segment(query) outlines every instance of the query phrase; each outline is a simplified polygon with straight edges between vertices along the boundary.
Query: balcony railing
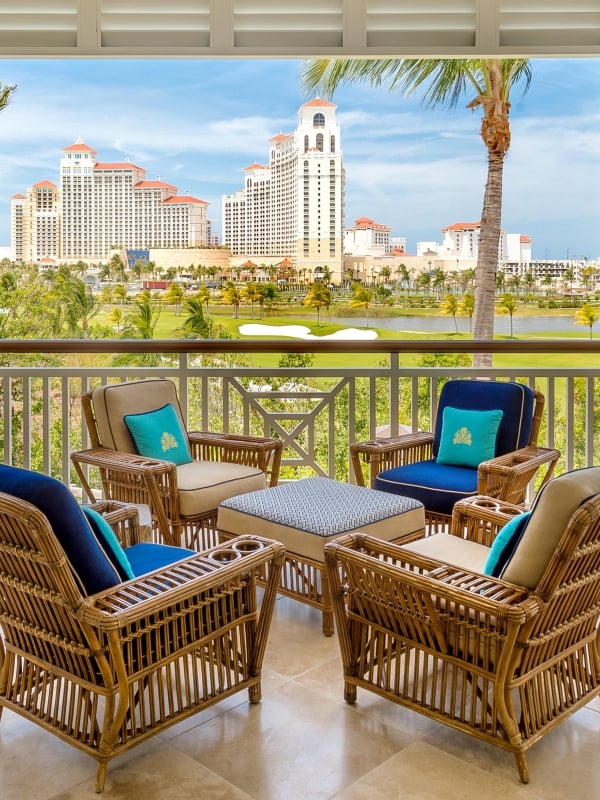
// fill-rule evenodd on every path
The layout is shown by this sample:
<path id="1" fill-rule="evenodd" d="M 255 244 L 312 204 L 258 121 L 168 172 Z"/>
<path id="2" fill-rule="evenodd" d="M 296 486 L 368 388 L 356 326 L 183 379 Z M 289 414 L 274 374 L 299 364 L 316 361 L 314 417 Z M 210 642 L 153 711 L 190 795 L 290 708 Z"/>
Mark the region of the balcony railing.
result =
<path id="1" fill-rule="evenodd" d="M 0 440 L 4 462 L 46 472 L 74 486 L 76 480 L 69 461 L 70 452 L 90 445 L 82 424 L 79 396 L 99 384 L 160 376 L 175 380 L 189 429 L 274 436 L 284 439 L 283 480 L 318 475 L 350 481 L 348 451 L 351 442 L 374 438 L 379 431 L 391 436 L 404 429 L 429 430 L 434 419 L 439 383 L 451 377 L 519 380 L 544 392 L 546 403 L 540 444 L 561 450 L 558 472 L 600 462 L 600 403 L 595 400 L 600 378 L 600 344 L 593 341 L 495 341 L 491 342 L 375 341 L 364 342 L 273 340 L 266 341 L 212 340 L 127 341 L 123 340 L 63 341 L 3 341 L 0 345 L 4 366 L 0 368 Z M 478 351 L 512 354 L 512 362 L 520 365 L 512 368 L 418 367 L 406 365 L 407 353 L 470 354 Z M 325 354 L 343 354 L 347 367 L 296 366 L 291 354 Z M 568 365 L 571 353 L 586 354 L 587 368 L 537 366 L 547 355 Z M 114 366 L 116 356 L 140 360 L 138 365 Z M 274 366 L 250 366 L 255 354 Z M 364 354 L 371 354 L 371 366 L 359 366 Z"/>

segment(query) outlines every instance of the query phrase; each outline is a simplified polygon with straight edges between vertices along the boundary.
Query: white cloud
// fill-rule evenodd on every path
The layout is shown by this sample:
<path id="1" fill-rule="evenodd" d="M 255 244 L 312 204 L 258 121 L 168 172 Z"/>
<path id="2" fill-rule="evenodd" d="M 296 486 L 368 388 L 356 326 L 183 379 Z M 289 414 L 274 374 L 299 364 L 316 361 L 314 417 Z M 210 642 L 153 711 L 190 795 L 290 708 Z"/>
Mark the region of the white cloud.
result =
<path id="1" fill-rule="evenodd" d="M 304 101 L 299 80 L 300 63 L 293 61 L 62 61 L 51 59 L 44 61 L 2 61 L 1 81 L 19 85 L 13 102 L 0 118 L 0 245 L 9 243 L 9 197 L 44 177 L 57 182 L 60 149 L 80 137 L 97 149 L 100 161 L 128 158 L 150 172 L 211 203 L 209 214 L 220 229 L 221 195 L 242 187 L 242 168 L 253 161 L 268 162 L 268 139 L 279 131 L 291 132 L 297 124 L 297 110 Z M 454 221 L 479 218 L 486 177 L 486 151 L 479 137 L 480 115 L 459 106 L 453 111 L 423 109 L 416 98 L 405 99 L 379 88 L 344 87 L 336 96 L 347 178 L 346 221 L 350 225 L 357 216 L 366 215 L 391 226 L 396 235 L 407 235 L 412 251 L 418 239 L 440 240 L 440 228 Z M 561 255 L 568 249 L 600 256 L 600 202 L 597 198 L 600 170 L 600 62 L 592 60 L 549 60 L 535 61 L 532 87 L 524 99 L 516 92 L 511 113 L 512 146 L 505 165 L 503 226 L 510 232 L 528 233 L 534 237 L 534 256 Z"/>

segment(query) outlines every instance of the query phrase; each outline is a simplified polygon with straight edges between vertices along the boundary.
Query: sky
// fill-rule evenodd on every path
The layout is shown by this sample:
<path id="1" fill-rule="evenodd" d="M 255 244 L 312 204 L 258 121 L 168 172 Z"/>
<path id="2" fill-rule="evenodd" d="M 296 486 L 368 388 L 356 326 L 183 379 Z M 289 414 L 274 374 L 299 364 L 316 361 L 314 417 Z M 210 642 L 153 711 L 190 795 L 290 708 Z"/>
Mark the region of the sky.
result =
<path id="1" fill-rule="evenodd" d="M 253 162 L 268 163 L 268 139 L 278 133 L 290 133 L 296 128 L 298 107 L 314 96 L 301 89 L 302 60 L 218 60 L 4 59 L 0 61 L 0 83 L 18 85 L 11 104 L 0 114 L 0 247 L 10 245 L 10 197 L 43 179 L 59 183 L 60 150 L 80 138 L 97 151 L 98 161 L 130 161 L 187 193 L 210 203 L 207 214 L 221 234 L 221 197 L 243 187 L 243 168 Z M 340 88 L 332 99 L 336 104 L 346 176 L 345 226 L 350 228 L 357 217 L 366 216 L 392 228 L 392 236 L 406 237 L 408 252 L 415 253 L 417 241 L 442 242 L 441 229 L 456 222 L 473 222 L 480 219 L 486 176 L 486 150 L 479 136 L 480 112 L 467 109 L 468 95 L 454 109 L 425 107 L 419 94 L 408 98 L 383 88 L 354 85 Z M 511 92 L 512 143 L 504 168 L 503 230 L 531 236 L 533 259 L 600 258 L 600 59 L 532 59 L 533 79 L 526 95 L 518 85 Z"/>

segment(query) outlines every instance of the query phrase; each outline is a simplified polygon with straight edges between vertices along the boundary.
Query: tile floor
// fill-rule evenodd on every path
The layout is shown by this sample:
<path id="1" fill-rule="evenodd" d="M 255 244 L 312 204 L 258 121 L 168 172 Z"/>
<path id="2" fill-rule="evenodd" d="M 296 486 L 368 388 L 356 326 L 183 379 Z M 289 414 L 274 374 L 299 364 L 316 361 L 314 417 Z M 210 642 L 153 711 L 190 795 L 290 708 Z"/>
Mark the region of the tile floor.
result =
<path id="1" fill-rule="evenodd" d="M 595 800 L 600 797 L 600 698 L 548 735 L 528 753 L 530 784 L 520 785 L 512 755 L 469 738 L 359 689 L 357 704 L 353 708 L 344 703 L 336 637 L 322 637 L 320 613 L 282 596 L 277 601 L 264 673 L 262 703 L 251 707 L 244 692 L 173 728 L 111 763 L 102 800 L 370 800 L 494 800 L 500 796 L 518 800 Z M 0 800 L 91 800 L 95 797 L 95 761 L 6 710 L 0 722 Z"/>

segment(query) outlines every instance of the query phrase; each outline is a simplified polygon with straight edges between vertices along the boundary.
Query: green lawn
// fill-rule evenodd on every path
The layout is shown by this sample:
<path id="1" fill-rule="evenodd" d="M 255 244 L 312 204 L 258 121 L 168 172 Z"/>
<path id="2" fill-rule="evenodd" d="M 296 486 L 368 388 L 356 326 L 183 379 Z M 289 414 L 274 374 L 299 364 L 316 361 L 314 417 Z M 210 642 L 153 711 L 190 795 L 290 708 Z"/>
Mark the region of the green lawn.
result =
<path id="1" fill-rule="evenodd" d="M 214 322 L 224 327 L 233 338 L 245 338 L 238 332 L 241 325 L 255 323 L 277 326 L 294 325 L 303 325 L 315 336 L 325 336 L 347 327 L 335 323 L 335 317 L 323 312 L 321 326 L 317 325 L 316 313 L 301 306 L 290 307 L 288 314 L 276 314 L 266 311 L 264 318 L 259 318 L 257 308 L 252 318 L 249 307 L 241 307 L 238 319 L 233 319 L 231 306 L 209 306 L 209 316 Z M 512 367 L 596 367 L 600 365 L 600 354 L 514 354 L 507 353 L 494 355 L 494 366 L 501 368 Z M 450 317 L 448 333 L 426 333 L 395 331 L 377 327 L 377 319 L 372 317 L 369 322 L 369 330 L 375 330 L 380 340 L 409 339 L 459 341 L 469 338 L 470 334 L 453 332 Z M 172 307 L 163 307 L 155 329 L 155 339 L 181 338 L 185 312 L 177 315 Z M 561 334 L 541 332 L 524 336 L 517 334 L 513 336 L 514 341 L 530 339 L 579 339 L 584 341 L 589 339 L 589 332 L 586 327 Z M 324 367 L 348 367 L 348 354 L 315 354 L 314 365 Z M 352 364 L 361 367 L 375 366 L 382 362 L 383 354 L 355 353 L 352 357 Z M 269 354 L 248 354 L 250 364 L 254 366 L 276 366 L 280 358 L 279 353 Z M 538 309 L 536 314 L 573 316 L 573 310 L 557 309 Z M 109 325 L 108 316 L 113 306 L 104 308 L 93 320 L 94 324 Z M 412 366 L 417 362 L 418 354 L 406 354 L 401 357 L 403 366 Z M 417 315 L 432 315 L 432 309 L 409 309 L 405 312 Z M 260 340 L 283 338 L 275 331 L 273 337 L 257 336 Z M 496 335 L 497 339 L 509 339 L 505 333 Z M 125 315 L 130 307 L 125 306 L 123 310 Z M 515 329 L 517 324 L 515 314 Z"/>

